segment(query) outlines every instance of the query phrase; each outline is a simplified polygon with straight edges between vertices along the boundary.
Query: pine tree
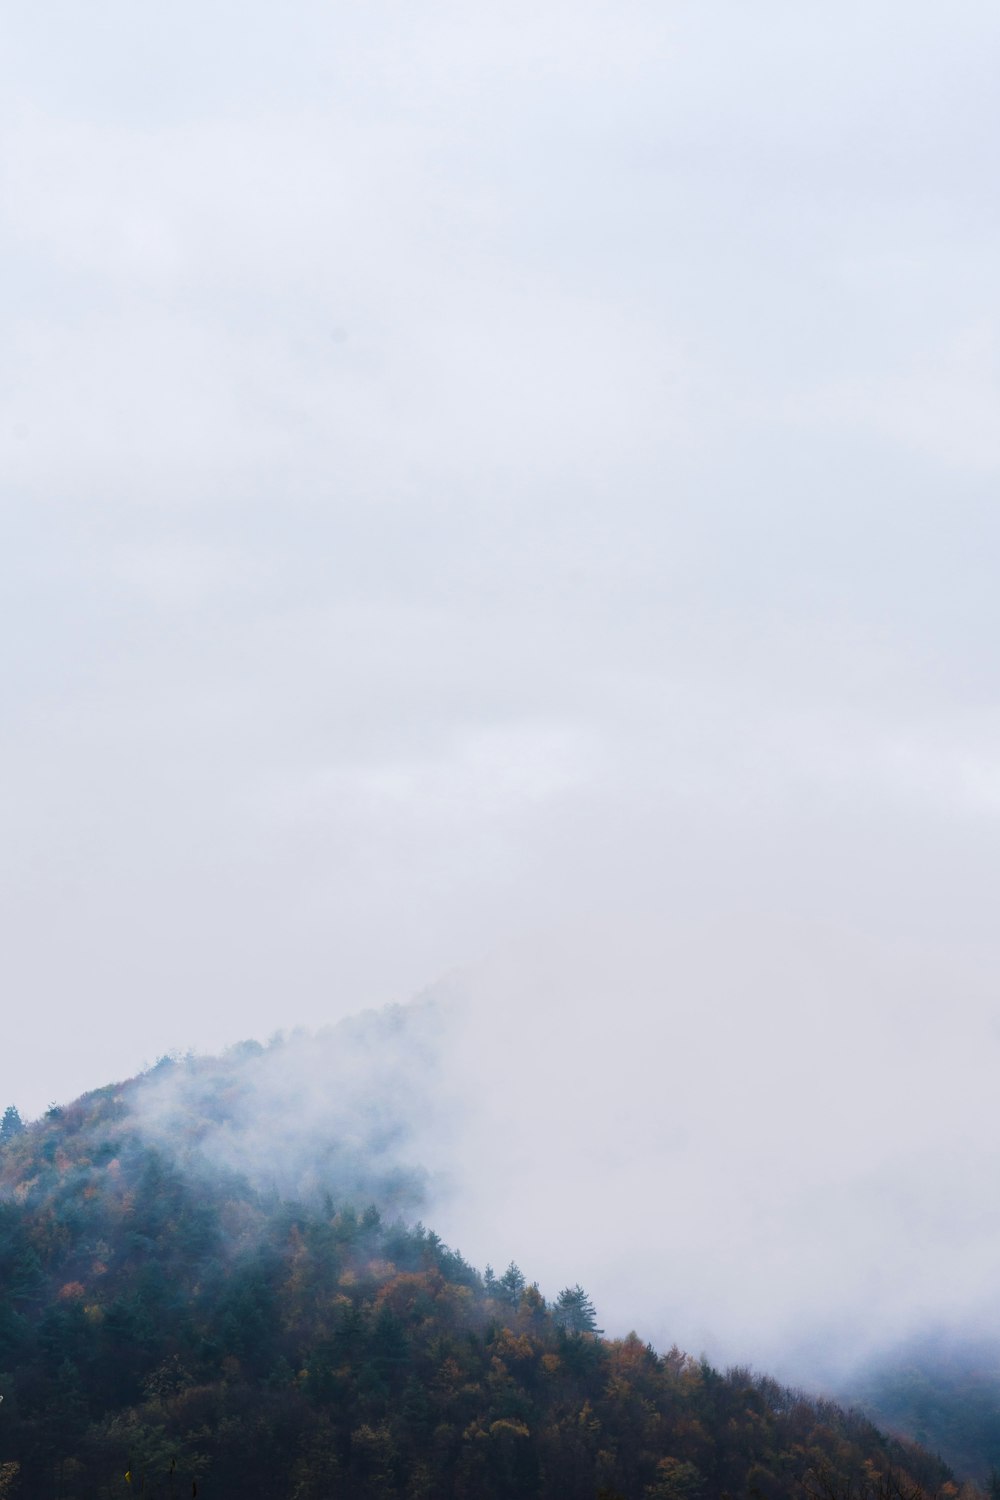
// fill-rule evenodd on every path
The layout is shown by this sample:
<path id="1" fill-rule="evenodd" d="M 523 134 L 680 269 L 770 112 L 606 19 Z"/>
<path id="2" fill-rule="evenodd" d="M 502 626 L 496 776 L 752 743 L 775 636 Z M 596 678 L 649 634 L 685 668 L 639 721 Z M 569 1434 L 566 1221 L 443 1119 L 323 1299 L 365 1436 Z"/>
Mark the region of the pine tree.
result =
<path id="1" fill-rule="evenodd" d="M 519 1304 L 521 1295 L 526 1285 L 526 1279 L 518 1266 L 512 1260 L 505 1273 L 501 1276 L 496 1284 L 501 1297 L 515 1307 Z"/>
<path id="2" fill-rule="evenodd" d="M 8 1105 L 0 1121 L 0 1142 L 5 1143 L 24 1133 L 25 1127 L 18 1110 L 15 1105 Z"/>
<path id="3" fill-rule="evenodd" d="M 569 1333 L 601 1333 L 596 1324 L 596 1311 L 592 1302 L 582 1287 L 578 1284 L 560 1292 L 554 1305 L 554 1316 L 557 1323 Z"/>

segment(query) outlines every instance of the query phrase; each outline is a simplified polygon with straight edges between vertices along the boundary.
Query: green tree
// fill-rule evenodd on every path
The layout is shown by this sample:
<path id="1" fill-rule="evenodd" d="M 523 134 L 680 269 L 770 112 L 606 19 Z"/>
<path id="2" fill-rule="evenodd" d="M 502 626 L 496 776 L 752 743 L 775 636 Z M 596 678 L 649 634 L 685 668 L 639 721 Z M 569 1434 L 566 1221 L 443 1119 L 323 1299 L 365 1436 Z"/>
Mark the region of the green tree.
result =
<path id="1" fill-rule="evenodd" d="M 8 1105 L 0 1121 L 0 1142 L 8 1142 L 23 1134 L 26 1128 L 15 1105 Z"/>
<path id="2" fill-rule="evenodd" d="M 554 1317 L 557 1324 L 570 1333 L 591 1333 L 598 1334 L 604 1331 L 596 1327 L 596 1311 L 592 1302 L 582 1287 L 578 1284 L 560 1292 L 554 1305 Z"/>
<path id="3" fill-rule="evenodd" d="M 516 1307 L 526 1286 L 526 1278 L 517 1265 L 512 1261 L 505 1272 L 496 1283 L 496 1290 L 501 1298 Z"/>

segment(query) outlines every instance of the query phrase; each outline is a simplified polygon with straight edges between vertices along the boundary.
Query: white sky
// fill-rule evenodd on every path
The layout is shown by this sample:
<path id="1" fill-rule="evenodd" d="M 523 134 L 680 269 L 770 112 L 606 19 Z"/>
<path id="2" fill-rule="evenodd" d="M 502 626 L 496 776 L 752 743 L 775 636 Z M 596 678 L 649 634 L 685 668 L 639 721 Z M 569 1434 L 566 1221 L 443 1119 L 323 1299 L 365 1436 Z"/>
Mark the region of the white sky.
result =
<path id="1" fill-rule="evenodd" d="M 4 1001 L 0 1093 L 30 1114 L 179 1046 L 209 1047 L 405 997 L 454 966 L 518 977 L 520 1004 L 536 1019 L 602 933 L 605 988 L 587 1002 L 639 1050 L 699 967 L 639 942 L 649 964 L 624 998 L 613 980 L 620 931 L 711 930 L 734 1007 L 753 1006 L 762 1023 L 724 1067 L 744 1081 L 778 1048 L 787 1073 L 835 1085 L 827 1047 L 783 1022 L 797 980 L 783 965 L 790 929 L 841 961 L 845 1028 L 864 1029 L 857 1003 L 932 1027 L 916 1073 L 896 1068 L 894 1022 L 874 1026 L 876 1073 L 904 1109 L 948 1067 L 949 1109 L 996 1077 L 997 864 L 1000 851 L 998 178 L 1000 9 L 984 0 L 938 5 L 900 0 L 449 4 L 53 3 L 0 19 L 0 578 L 4 628 L 0 864 Z M 979 1101 L 962 1139 L 987 1131 Z"/>

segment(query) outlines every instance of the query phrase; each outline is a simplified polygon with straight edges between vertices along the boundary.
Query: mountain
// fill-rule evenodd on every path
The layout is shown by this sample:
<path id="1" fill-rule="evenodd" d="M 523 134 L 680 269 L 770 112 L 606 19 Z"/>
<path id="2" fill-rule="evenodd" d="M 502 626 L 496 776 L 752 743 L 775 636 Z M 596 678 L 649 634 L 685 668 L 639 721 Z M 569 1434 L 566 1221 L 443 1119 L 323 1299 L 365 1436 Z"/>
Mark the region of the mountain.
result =
<path id="1" fill-rule="evenodd" d="M 144 1075 L 91 1093 L 25 1127 L 10 1109 L 0 1131 L 0 1490 L 3 1500 L 96 1500 L 129 1495 L 235 1500 L 711 1500 L 716 1497 L 913 1500 L 959 1493 L 947 1468 L 922 1450 L 882 1435 L 866 1418 L 741 1369 L 721 1372 L 674 1349 L 659 1355 L 639 1337 L 604 1339 L 585 1291 L 571 1284 L 550 1304 L 516 1267 L 480 1273 L 413 1218 L 423 1190 L 412 1131 L 414 1074 L 435 1094 L 432 1047 L 423 1070 L 405 1064 L 433 1028 L 423 1016 L 415 1033 L 409 1008 L 369 1017 L 318 1038 L 245 1045 L 220 1059 L 166 1059 Z"/>
<path id="2" fill-rule="evenodd" d="M 916 1441 L 939 1453 L 956 1471 L 989 1488 L 995 1498 L 1000 1492 L 1000 1349 L 995 1341 L 941 1333 L 915 1338 L 869 1362 L 843 1384 L 843 1392 L 881 1426 Z"/>

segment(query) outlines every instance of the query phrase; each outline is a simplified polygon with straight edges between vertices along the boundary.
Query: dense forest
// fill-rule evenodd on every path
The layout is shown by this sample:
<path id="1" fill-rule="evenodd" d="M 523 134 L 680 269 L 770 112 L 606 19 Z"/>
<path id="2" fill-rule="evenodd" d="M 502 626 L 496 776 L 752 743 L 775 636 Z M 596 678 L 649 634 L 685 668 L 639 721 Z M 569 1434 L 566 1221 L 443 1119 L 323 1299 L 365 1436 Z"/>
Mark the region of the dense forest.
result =
<path id="1" fill-rule="evenodd" d="M 317 1182 L 298 1198 L 198 1152 L 198 1140 L 232 1122 L 239 1071 L 186 1059 L 87 1095 L 27 1126 L 9 1108 L 0 1128 L 0 1492 L 4 1500 L 94 1500 L 135 1494 L 221 1500 L 618 1500 L 711 1500 L 715 1497 L 912 1500 L 960 1493 L 947 1468 L 924 1451 L 883 1436 L 867 1419 L 740 1369 L 721 1372 L 674 1349 L 660 1355 L 639 1337 L 605 1339 L 586 1291 L 572 1284 L 550 1303 L 516 1266 L 480 1273 L 421 1224 L 407 1223 L 392 1205 L 413 1188 L 395 1172 L 381 1173 L 381 1206 L 334 1195 Z M 152 1137 L 140 1100 L 168 1079 L 189 1112 Z M 357 1182 L 357 1145 L 347 1155 Z"/>

